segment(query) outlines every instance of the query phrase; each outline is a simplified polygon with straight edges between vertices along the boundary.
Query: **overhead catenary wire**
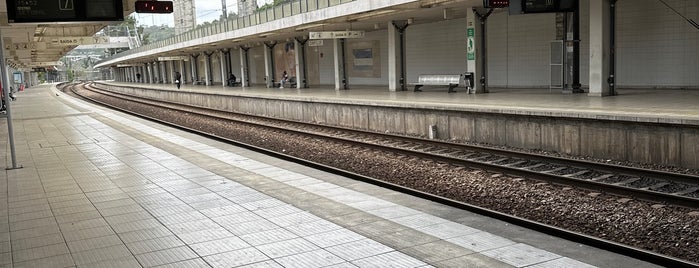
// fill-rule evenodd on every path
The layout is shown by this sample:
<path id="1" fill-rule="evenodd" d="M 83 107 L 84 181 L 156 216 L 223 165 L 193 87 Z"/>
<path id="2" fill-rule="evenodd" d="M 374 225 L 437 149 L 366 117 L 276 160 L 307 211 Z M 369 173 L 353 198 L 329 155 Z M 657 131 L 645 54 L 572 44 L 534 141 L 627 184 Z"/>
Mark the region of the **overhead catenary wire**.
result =
<path id="1" fill-rule="evenodd" d="M 688 18 L 673 8 L 668 4 L 662 0 L 657 0 L 663 4 L 675 13 L 686 20 L 687 22 L 697 29 L 699 29 L 699 24 L 692 19 Z"/>

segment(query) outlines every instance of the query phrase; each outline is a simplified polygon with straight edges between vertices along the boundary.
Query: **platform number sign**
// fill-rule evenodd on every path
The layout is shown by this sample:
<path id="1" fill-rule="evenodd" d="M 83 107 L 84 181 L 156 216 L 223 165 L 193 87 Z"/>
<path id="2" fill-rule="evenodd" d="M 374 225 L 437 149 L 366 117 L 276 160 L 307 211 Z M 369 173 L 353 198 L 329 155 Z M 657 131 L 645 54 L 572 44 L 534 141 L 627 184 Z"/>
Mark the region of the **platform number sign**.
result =
<path id="1" fill-rule="evenodd" d="M 59 10 L 74 10 L 74 4 L 73 0 L 59 0 Z"/>
<path id="2" fill-rule="evenodd" d="M 475 60 L 475 28 L 467 28 L 467 60 Z"/>

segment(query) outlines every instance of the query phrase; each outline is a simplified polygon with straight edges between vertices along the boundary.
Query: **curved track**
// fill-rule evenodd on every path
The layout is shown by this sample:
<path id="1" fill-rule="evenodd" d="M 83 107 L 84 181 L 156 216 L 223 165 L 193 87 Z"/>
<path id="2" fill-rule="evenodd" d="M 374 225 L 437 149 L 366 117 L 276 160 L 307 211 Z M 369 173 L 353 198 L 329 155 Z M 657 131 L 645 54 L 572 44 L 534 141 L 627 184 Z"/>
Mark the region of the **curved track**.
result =
<path id="1" fill-rule="evenodd" d="M 613 193 L 656 202 L 662 202 L 695 208 L 699 207 L 699 202 L 696 185 L 699 180 L 697 176 L 678 174 L 561 158 L 551 157 L 506 150 L 452 143 L 342 128 L 316 125 L 234 113 L 140 98 L 107 92 L 88 86 L 84 88 L 110 96 L 156 107 L 201 115 L 276 131 L 293 132 L 297 135 L 312 135 L 320 139 L 331 139 L 337 142 L 352 143 L 359 147 L 392 152 L 396 154 L 492 171 Z M 244 145 L 292 160 L 359 179 L 450 205 L 474 211 L 548 233 L 621 253 L 663 265 L 672 266 L 693 267 L 697 264 L 636 248 L 516 217 L 374 179 L 315 163 L 310 163 L 306 161 L 253 146 Z"/>

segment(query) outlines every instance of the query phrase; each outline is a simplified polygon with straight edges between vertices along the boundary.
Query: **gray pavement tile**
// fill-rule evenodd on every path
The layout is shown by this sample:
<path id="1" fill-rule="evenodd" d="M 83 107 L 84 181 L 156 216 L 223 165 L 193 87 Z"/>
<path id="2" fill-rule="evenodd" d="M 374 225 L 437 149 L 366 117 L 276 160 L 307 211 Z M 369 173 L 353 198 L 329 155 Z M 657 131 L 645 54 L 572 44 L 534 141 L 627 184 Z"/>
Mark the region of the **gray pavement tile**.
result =
<path id="1" fill-rule="evenodd" d="M 490 250 L 482 252 L 482 254 L 511 265 L 521 267 L 543 262 L 550 261 L 561 257 L 562 256 L 521 243 L 516 244 Z"/>
<path id="2" fill-rule="evenodd" d="M 75 266 L 75 265 L 70 254 L 63 254 L 61 255 L 53 256 L 45 258 L 32 260 L 23 262 L 16 262 L 13 264 L 14 268 L 40 268 L 47 267 L 45 268 L 68 267 Z"/>
<path id="3" fill-rule="evenodd" d="M 150 267 L 172 263 L 178 262 L 191 259 L 194 259 L 198 257 L 191 249 L 185 246 L 173 248 L 157 251 L 136 255 L 136 257 L 143 267 Z"/>
<path id="4" fill-rule="evenodd" d="M 263 219 L 248 221 L 240 223 L 234 223 L 222 226 L 227 230 L 238 236 L 270 230 L 281 227 L 267 220 Z"/>
<path id="5" fill-rule="evenodd" d="M 98 268 L 140 268 L 142 267 L 138 262 L 133 256 L 124 257 L 97 262 L 80 265 L 76 266 L 79 268 L 83 267 Z"/>
<path id="6" fill-rule="evenodd" d="M 526 267 L 531 268 L 555 268 L 565 267 L 588 268 L 592 268 L 596 267 L 576 260 L 564 257 L 561 258 L 559 258 L 552 260 L 536 264 L 529 266 Z"/>
<path id="7" fill-rule="evenodd" d="M 111 227 L 107 226 L 102 226 L 94 228 L 77 230 L 75 231 L 66 231 L 62 232 L 64 237 L 66 241 L 73 241 L 86 239 L 99 237 L 111 235 L 115 234 Z"/>
<path id="8" fill-rule="evenodd" d="M 248 248 L 232 251 L 227 252 L 204 257 L 204 261 L 205 260 L 215 268 L 222 267 L 235 267 L 259 262 L 264 261 L 270 259 L 258 250 L 254 248 Z"/>
<path id="9" fill-rule="evenodd" d="M 258 200 L 250 202 L 242 203 L 241 206 L 249 210 L 254 211 L 271 208 L 278 207 L 285 205 L 286 205 L 286 203 L 271 197 L 270 198 Z"/>
<path id="10" fill-rule="evenodd" d="M 52 217 L 55 215 L 49 210 L 43 210 L 45 211 L 31 212 L 33 213 L 18 214 L 9 216 L 9 222 L 12 223 L 18 222 L 35 219 L 50 217 Z"/>
<path id="11" fill-rule="evenodd" d="M 67 243 L 70 250 L 74 253 L 84 251 L 92 250 L 101 248 L 115 246 L 119 245 L 123 245 L 123 243 L 119 237 L 115 235 L 109 235 L 105 236 L 98 237 L 85 239 L 81 240 L 71 241 Z"/>
<path id="12" fill-rule="evenodd" d="M 73 259 L 77 265 L 82 265 L 110 260 L 133 256 L 132 255 L 125 245 L 121 244 L 122 245 L 118 245 L 95 249 L 72 253 Z"/>
<path id="13" fill-rule="evenodd" d="M 192 232 L 206 230 L 211 229 L 222 228 L 220 225 L 210 219 L 204 219 L 200 220 L 192 221 L 183 223 L 175 224 L 167 226 L 173 233 L 178 234 L 190 233 Z"/>
<path id="14" fill-rule="evenodd" d="M 11 252 L 12 247 L 10 241 L 2 241 L 4 242 L 0 242 L 0 253 L 4 253 Z"/>
<path id="15" fill-rule="evenodd" d="M 94 218 L 96 219 L 91 219 L 85 220 L 59 224 L 61 231 L 66 232 L 76 231 L 84 229 L 88 229 L 106 226 L 110 226 L 109 225 L 103 218 Z"/>
<path id="16" fill-rule="evenodd" d="M 276 261 L 286 268 L 304 268 L 323 267 L 345 262 L 340 257 L 336 256 L 329 252 L 321 249 L 288 256 L 276 259 L 274 260 Z"/>
<path id="17" fill-rule="evenodd" d="M 390 220 L 410 228 L 415 228 L 415 229 L 424 227 L 428 226 L 448 222 L 444 219 L 424 213 L 412 215 L 396 218 L 390 219 Z"/>
<path id="18" fill-rule="evenodd" d="M 267 261 L 258 262 L 246 265 L 240 266 L 237 267 L 241 268 L 283 268 L 283 266 L 272 260 L 265 260 Z"/>
<path id="19" fill-rule="evenodd" d="M 66 223 L 79 221 L 100 218 L 102 218 L 102 215 L 96 210 L 92 210 L 90 211 L 77 213 L 73 214 L 69 214 L 57 216 L 55 216 L 56 221 L 60 224 L 62 223 Z"/>
<path id="20" fill-rule="evenodd" d="M 432 242 L 439 240 L 439 239 L 433 236 L 427 235 L 421 232 L 416 231 L 412 229 L 398 229 L 398 230 L 381 235 L 372 237 L 372 239 L 398 250 L 409 247 L 413 247 L 417 245 L 424 244 Z"/>
<path id="21" fill-rule="evenodd" d="M 149 213 L 145 211 L 139 211 L 137 212 L 117 215 L 105 217 L 104 218 L 110 225 L 114 225 L 118 224 L 125 223 L 142 220 L 153 219 L 154 217 Z"/>
<path id="22" fill-rule="evenodd" d="M 193 208 L 199 210 L 203 210 L 212 208 L 230 206 L 235 205 L 235 203 L 229 200 L 220 198 L 221 199 L 215 199 L 201 202 L 193 203 L 188 204 Z"/>
<path id="23" fill-rule="evenodd" d="M 278 217 L 270 218 L 269 220 L 280 226 L 287 227 L 285 226 L 299 225 L 316 221 L 323 219 L 307 212 L 303 211 L 301 212 L 284 215 Z"/>
<path id="24" fill-rule="evenodd" d="M 174 235 L 170 230 L 163 226 L 153 228 L 118 234 L 124 243 L 133 243 L 139 241 L 149 240 L 161 237 L 172 236 Z"/>
<path id="25" fill-rule="evenodd" d="M 206 193 L 197 195 L 182 196 L 178 196 L 179 199 L 188 204 L 204 202 L 214 200 L 220 199 L 222 197 L 217 194 L 212 192 L 208 192 L 210 193 Z"/>
<path id="26" fill-rule="evenodd" d="M 241 239 L 233 236 L 231 237 L 194 244 L 189 245 L 195 252 L 201 256 L 207 256 L 242 249 L 252 246 Z"/>
<path id="27" fill-rule="evenodd" d="M 116 207 L 101 209 L 98 211 L 105 217 L 117 215 L 130 213 L 144 211 L 144 210 L 140 205 L 134 204 L 133 205 L 129 205 Z"/>
<path id="28" fill-rule="evenodd" d="M 58 202 L 54 202 L 50 204 L 51 208 L 57 209 L 58 208 L 65 208 L 77 206 L 88 206 L 92 204 L 90 200 L 82 196 L 82 198 L 78 199 L 64 201 Z"/>
<path id="29" fill-rule="evenodd" d="M 91 204 L 86 204 L 82 205 L 78 205 L 76 206 L 66 207 L 52 208 L 51 210 L 55 216 L 59 216 L 63 215 L 79 213 L 83 212 L 96 211 L 97 209 Z"/>
<path id="30" fill-rule="evenodd" d="M 195 188 L 191 188 L 177 191 L 171 191 L 172 194 L 179 197 L 192 196 L 214 193 L 212 191 L 208 189 L 201 186 L 199 186 Z"/>
<path id="31" fill-rule="evenodd" d="M 13 250 L 12 254 L 12 258 L 14 262 L 23 262 L 33 260 L 40 259 L 48 257 L 62 255 L 70 253 L 65 243 L 60 243 L 51 245 L 36 247 L 23 250 Z"/>
<path id="32" fill-rule="evenodd" d="M 127 196 L 127 198 L 120 199 L 101 202 L 93 202 L 94 206 L 99 210 L 105 209 L 107 208 L 111 208 L 130 205 L 135 205 L 137 204 L 134 200 Z"/>
<path id="33" fill-rule="evenodd" d="M 319 247 L 312 243 L 302 238 L 296 238 L 267 244 L 258 246 L 255 247 L 266 255 L 271 258 L 277 258 L 292 255 L 315 250 L 320 249 Z"/>
<path id="34" fill-rule="evenodd" d="M 347 229 L 338 229 L 331 231 L 327 232 L 308 236 L 304 237 L 306 239 L 323 248 L 337 245 L 355 241 L 364 239 L 365 237 Z"/>
<path id="35" fill-rule="evenodd" d="M 180 247 L 186 245 L 180 239 L 175 236 L 166 236 L 147 240 L 139 241 L 131 243 L 125 245 L 135 254 L 140 254 L 162 250 L 172 248 Z"/>
<path id="36" fill-rule="evenodd" d="M 385 254 L 376 255 L 362 259 L 351 262 L 360 267 L 423 267 L 427 265 L 427 264 L 421 261 L 411 257 L 403 253 L 395 251 L 384 253 Z"/>
<path id="37" fill-rule="evenodd" d="M 207 216 L 198 211 L 191 210 L 193 211 L 188 211 L 176 214 L 169 215 L 156 218 L 163 224 L 166 225 L 173 225 L 183 223 L 190 222 L 207 219 Z"/>
<path id="38" fill-rule="evenodd" d="M 420 211 L 402 206 L 397 206 L 366 211 L 369 213 L 382 218 L 386 219 L 390 219 L 403 217 L 422 213 Z"/>
<path id="39" fill-rule="evenodd" d="M 252 211 L 256 214 L 264 218 L 269 218 L 278 217 L 280 216 L 301 212 L 303 211 L 293 206 L 288 204 L 283 205 L 269 208 Z"/>
<path id="40" fill-rule="evenodd" d="M 342 227 L 334 223 L 324 220 L 317 220 L 319 221 L 307 222 L 303 223 L 294 225 L 285 226 L 284 228 L 299 236 L 304 237 L 318 234 L 336 230 L 341 229 Z"/>
<path id="41" fill-rule="evenodd" d="M 17 231 L 22 230 L 42 227 L 47 226 L 55 226 L 59 225 L 56 222 L 55 218 L 51 217 L 45 217 L 47 218 L 42 218 L 12 223 L 9 224 L 9 229 L 12 231 Z"/>
<path id="42" fill-rule="evenodd" d="M 223 228 L 214 228 L 216 229 L 211 229 L 193 232 L 182 234 L 176 235 L 187 244 L 192 244 L 221 239 L 224 238 L 234 236 L 231 232 L 228 231 Z"/>
<path id="43" fill-rule="evenodd" d="M 44 226 L 30 229 L 26 229 L 17 231 L 12 231 L 11 233 L 12 239 L 24 239 L 41 236 L 53 234 L 61 232 L 57 225 L 50 225 L 48 226 Z"/>
<path id="44" fill-rule="evenodd" d="M 375 210 L 379 209 L 388 208 L 395 206 L 395 203 L 389 202 L 378 198 L 372 197 L 371 198 L 357 202 L 352 203 L 348 203 L 347 205 L 356 209 L 363 211 Z"/>
<path id="45" fill-rule="evenodd" d="M 146 229 L 155 228 L 160 226 L 164 226 L 157 220 L 152 218 L 150 219 L 146 219 L 135 221 L 127 222 L 123 223 L 111 224 L 111 228 L 112 227 L 116 233 L 123 233 Z"/>
<path id="46" fill-rule="evenodd" d="M 251 234 L 242 235 L 239 237 L 254 246 L 277 242 L 295 238 L 299 237 L 285 229 L 279 228 L 278 229 L 274 229 L 260 232 Z"/>
<path id="47" fill-rule="evenodd" d="M 325 248 L 326 250 L 343 259 L 347 261 L 351 261 L 360 259 L 364 258 L 393 251 L 393 249 L 387 246 L 377 242 L 370 239 L 362 239 L 356 241 Z"/>
<path id="48" fill-rule="evenodd" d="M 476 252 L 480 252 L 492 249 L 504 247 L 516 244 L 516 243 L 508 239 L 503 238 L 486 232 L 479 232 L 446 240 L 450 242 L 465 248 Z"/>
<path id="49" fill-rule="evenodd" d="M 475 233 L 480 232 L 480 230 L 464 225 L 449 221 L 441 223 L 418 228 L 416 228 L 417 230 L 430 235 L 443 239 L 447 239 L 466 235 Z"/>
<path id="50" fill-rule="evenodd" d="M 200 212 L 208 217 L 212 218 L 230 215 L 236 214 L 238 213 L 247 211 L 245 208 L 239 205 L 231 205 L 229 206 L 225 206 L 206 209 L 200 210 Z"/>
<path id="51" fill-rule="evenodd" d="M 442 240 L 431 242 L 401 249 L 402 252 L 428 263 L 436 263 L 451 259 L 473 254 L 475 252 Z"/>
<path id="52" fill-rule="evenodd" d="M 191 207 L 192 206 L 184 205 L 174 205 L 176 206 L 159 207 L 161 208 L 148 209 L 148 213 L 149 211 L 153 216 L 157 217 L 161 217 L 190 211 L 194 211 L 197 210 Z"/>
<path id="53" fill-rule="evenodd" d="M 77 200 L 88 200 L 86 195 L 85 194 L 81 192 L 82 193 L 75 193 L 64 195 L 54 196 L 48 197 L 48 200 L 51 205 L 58 203 L 67 202 Z"/>
<path id="54" fill-rule="evenodd" d="M 206 263 L 203 259 L 199 258 L 195 259 L 192 259 L 173 263 L 160 266 L 155 266 L 158 268 L 207 268 L 211 267 L 210 265 Z"/>
<path id="55" fill-rule="evenodd" d="M 500 262 L 496 260 L 481 254 L 476 253 L 474 254 L 468 255 L 435 263 L 435 266 L 439 267 L 452 268 L 460 268 L 464 267 L 464 264 L 468 264 L 468 267 L 481 268 L 510 268 L 515 267 L 508 264 Z M 556 268 L 560 268 L 574 267 L 576 266 L 560 266 Z"/>
<path id="56" fill-rule="evenodd" d="M 230 215 L 212 218 L 211 219 L 217 223 L 223 226 L 228 226 L 232 224 L 237 224 L 245 222 L 252 221 L 263 220 L 262 217 L 252 212 L 246 211 L 234 214 L 230 214 Z"/>

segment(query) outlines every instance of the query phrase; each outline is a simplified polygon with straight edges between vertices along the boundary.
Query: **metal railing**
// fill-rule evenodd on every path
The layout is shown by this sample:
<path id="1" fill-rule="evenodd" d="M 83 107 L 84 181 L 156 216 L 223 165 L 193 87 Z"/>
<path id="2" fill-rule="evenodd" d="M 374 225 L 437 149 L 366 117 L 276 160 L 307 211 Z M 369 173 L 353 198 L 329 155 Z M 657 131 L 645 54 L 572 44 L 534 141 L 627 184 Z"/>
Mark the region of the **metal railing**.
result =
<path id="1" fill-rule="evenodd" d="M 203 27 L 196 28 L 179 35 L 145 45 L 116 54 L 111 57 L 100 60 L 97 64 L 118 58 L 163 47 L 226 32 L 237 30 L 280 19 L 345 3 L 356 1 L 357 0 L 296 0 L 261 10 L 247 16 L 233 17 L 221 22 Z"/>

